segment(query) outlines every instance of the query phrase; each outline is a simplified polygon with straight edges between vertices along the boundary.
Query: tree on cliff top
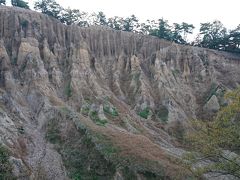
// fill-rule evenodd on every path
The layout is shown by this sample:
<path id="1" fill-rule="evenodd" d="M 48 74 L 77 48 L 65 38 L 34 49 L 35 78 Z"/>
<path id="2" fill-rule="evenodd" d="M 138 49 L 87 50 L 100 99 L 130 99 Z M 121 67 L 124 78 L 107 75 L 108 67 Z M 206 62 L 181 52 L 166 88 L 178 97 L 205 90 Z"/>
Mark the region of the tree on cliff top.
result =
<path id="1" fill-rule="evenodd" d="M 124 19 L 123 18 L 122 25 L 123 29 L 121 30 L 131 32 L 135 32 L 139 25 L 138 26 L 138 21 L 139 21 L 135 15 L 131 15 L 131 16 Z"/>
<path id="2" fill-rule="evenodd" d="M 171 36 L 171 40 L 177 43 L 182 44 L 188 44 L 187 41 L 187 36 L 188 34 L 192 34 L 194 28 L 196 28 L 191 24 L 187 24 L 189 23 L 182 22 L 181 24 L 175 23 L 173 24 Z"/>
<path id="3" fill-rule="evenodd" d="M 195 132 L 189 134 L 188 138 L 187 138 L 190 142 L 190 146 L 188 146 L 192 148 L 192 153 L 187 154 L 185 161 L 189 163 L 189 164 L 194 173 L 198 175 L 209 173 L 214 176 L 225 175 L 230 175 L 237 178 L 240 178 L 240 87 L 239 89 L 225 95 L 229 102 L 229 104 L 221 109 L 214 120 L 209 122 L 204 122 L 198 121 L 194 122 Z M 194 169 L 191 167 L 194 166 Z"/>
<path id="4" fill-rule="evenodd" d="M 61 15 L 61 13 L 63 9 L 55 0 L 40 0 L 36 2 L 35 1 L 34 9 L 39 10 L 44 14 L 46 14 L 55 18 L 60 19 Z"/>
<path id="5" fill-rule="evenodd" d="M 13 6 L 20 7 L 21 8 L 30 9 L 27 2 L 26 2 L 22 0 L 11 0 L 12 7 Z"/>
<path id="6" fill-rule="evenodd" d="M 0 0 L 0 5 L 3 5 L 1 4 L 5 5 L 6 4 L 6 0 Z"/>
<path id="7" fill-rule="evenodd" d="M 162 39 L 170 40 L 170 41 L 172 40 L 171 35 L 172 37 L 171 27 L 168 23 L 168 21 L 163 19 L 164 18 L 162 18 L 158 20 L 158 27 L 155 29 L 150 29 L 150 35 L 152 35 Z"/>
<path id="8" fill-rule="evenodd" d="M 202 39 L 199 45 L 206 48 L 217 49 L 224 49 L 224 48 L 226 44 L 227 30 L 220 21 L 215 21 L 212 23 L 201 23 L 200 32 L 201 37 L 202 35 Z"/>
<path id="9" fill-rule="evenodd" d="M 80 11 L 76 9 L 71 9 L 69 8 L 64 10 L 60 19 L 61 22 L 68 25 L 77 24 L 79 20 L 79 18 L 81 15 Z"/>
<path id="10" fill-rule="evenodd" d="M 228 38 L 228 42 L 227 46 L 225 50 L 233 52 L 240 52 L 240 25 L 237 25 L 239 26 L 235 29 L 230 31 Z"/>
<path id="11" fill-rule="evenodd" d="M 61 6 L 54 0 L 38 0 L 35 3 L 34 9 L 53 17 L 59 20 L 63 23 L 69 25 L 74 24 L 83 27 L 87 27 L 92 25 L 96 25 L 107 26 L 113 29 L 118 30 L 138 33 L 146 35 L 150 35 L 180 44 L 186 44 L 198 46 L 212 49 L 221 50 L 232 52 L 240 53 L 240 29 L 239 25 L 235 30 L 227 30 L 220 21 L 209 22 L 205 23 L 201 23 L 200 30 L 199 34 L 197 35 L 196 40 L 190 43 L 187 39 L 187 36 L 193 32 L 194 26 L 190 24 L 183 22 L 180 24 L 174 22 L 172 26 L 167 21 L 162 18 L 157 21 L 153 20 L 148 20 L 144 23 L 140 23 L 138 19 L 135 15 L 125 18 L 116 16 L 109 18 L 102 12 L 94 13 L 89 16 L 88 13 L 83 12 L 76 9 L 66 9 Z M 12 0 L 12 5 L 21 7 L 29 8 L 22 0 Z M 6 0 L 0 0 L 0 4 L 4 4 Z"/>
<path id="12" fill-rule="evenodd" d="M 106 16 L 101 10 L 100 13 L 99 11 L 96 15 L 94 12 L 93 16 L 95 17 L 94 24 L 96 25 L 107 26 L 108 24 Z"/>

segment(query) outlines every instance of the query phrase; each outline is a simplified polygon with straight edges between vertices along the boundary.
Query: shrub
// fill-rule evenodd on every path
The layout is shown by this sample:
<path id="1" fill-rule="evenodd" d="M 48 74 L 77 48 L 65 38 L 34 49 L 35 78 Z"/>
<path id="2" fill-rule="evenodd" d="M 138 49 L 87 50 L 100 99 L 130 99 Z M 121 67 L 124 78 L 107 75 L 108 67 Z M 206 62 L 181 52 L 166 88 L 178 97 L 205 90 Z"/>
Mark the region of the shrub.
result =
<path id="1" fill-rule="evenodd" d="M 157 112 L 157 115 L 165 124 L 168 120 L 168 116 L 169 112 L 167 108 L 164 106 L 162 106 L 162 108 L 161 106 Z"/>
<path id="2" fill-rule="evenodd" d="M 118 112 L 116 108 L 114 108 L 116 107 L 112 108 L 112 115 L 114 116 L 118 116 Z"/>
<path id="3" fill-rule="evenodd" d="M 65 94 L 68 96 L 66 97 L 71 97 L 72 95 L 71 81 L 70 80 L 67 84 L 66 88 L 65 89 Z"/>
<path id="4" fill-rule="evenodd" d="M 9 152 L 6 148 L 1 145 L 0 146 L 0 179 L 3 180 L 13 180 L 17 178 L 13 177 L 12 172 L 12 165 L 9 161 Z"/>
<path id="5" fill-rule="evenodd" d="M 225 96 L 229 103 L 227 106 L 223 107 L 211 121 L 206 121 L 194 120 L 192 123 L 193 131 L 187 134 L 186 141 L 191 148 L 191 152 L 186 154 L 184 160 L 192 171 L 199 177 L 207 173 L 216 173 L 220 177 L 223 175 L 231 175 L 233 179 L 240 179 L 240 118 L 240 88 L 237 89 L 225 95 Z M 197 164 L 203 164 L 203 166 L 194 166 Z M 209 163 L 201 163 L 203 162 L 211 162 Z"/>
<path id="6" fill-rule="evenodd" d="M 176 69 L 175 69 L 171 71 L 173 72 L 172 73 L 175 79 L 176 79 L 176 77 L 180 74 L 180 70 Z"/>
<path id="7" fill-rule="evenodd" d="M 47 125 L 47 129 L 46 136 L 45 136 L 47 140 L 53 144 L 57 144 L 61 143 L 61 139 L 60 132 L 58 125 L 58 123 L 56 119 L 53 119 L 49 121 Z"/>
<path id="8" fill-rule="evenodd" d="M 81 109 L 81 113 L 86 116 L 88 116 L 90 109 L 89 105 L 83 105 Z"/>
<path id="9" fill-rule="evenodd" d="M 17 128 L 19 133 L 22 134 L 26 133 L 25 132 L 24 128 L 22 126 L 18 128 Z"/>
<path id="10" fill-rule="evenodd" d="M 23 28 L 27 28 L 29 23 L 27 20 L 22 20 L 20 23 L 22 27 Z"/>
<path id="11" fill-rule="evenodd" d="M 100 119 L 98 115 L 98 112 L 96 111 L 91 111 L 89 117 L 90 115 L 90 117 L 97 125 L 104 126 L 107 122 L 107 120 L 105 119 Z"/>
<path id="12" fill-rule="evenodd" d="M 30 9 L 28 4 L 29 3 L 22 0 L 11 0 L 11 4 L 14 6 L 27 9 Z"/>
<path id="13" fill-rule="evenodd" d="M 109 105 L 104 105 L 103 110 L 104 112 L 113 116 L 118 116 L 118 112 L 116 108 L 115 107 L 111 108 L 110 107 Z"/>
<path id="14" fill-rule="evenodd" d="M 101 147 L 105 148 L 105 144 L 101 145 L 106 141 L 102 137 L 100 141 L 96 145 L 92 135 L 86 134 L 86 130 L 79 129 L 78 132 L 72 129 L 67 133 L 67 137 L 57 150 L 62 155 L 64 165 L 67 170 L 67 173 L 70 179 L 77 180 L 85 180 L 108 179 L 113 179 L 115 172 L 115 166 L 109 161 L 105 159 L 103 152 L 100 152 L 97 146 L 101 146 Z M 110 153 L 114 152 L 114 150 L 108 149 L 105 152 Z M 97 134 L 96 140 L 101 134 L 98 136 Z"/>
<path id="15" fill-rule="evenodd" d="M 209 101 L 213 95 L 216 95 L 217 88 L 218 88 L 217 84 L 213 83 L 212 83 L 210 88 L 206 95 L 205 102 L 205 103 Z"/>
<path id="16" fill-rule="evenodd" d="M 145 119 L 147 119 L 150 113 L 150 108 L 147 107 L 145 108 L 137 114 L 139 115 L 139 116 Z"/>
<path id="17" fill-rule="evenodd" d="M 13 57 L 12 59 L 11 57 L 11 61 L 12 65 L 17 65 L 17 57 Z"/>
<path id="18" fill-rule="evenodd" d="M 104 105 L 103 110 L 104 112 L 110 114 L 110 107 L 108 105 Z"/>

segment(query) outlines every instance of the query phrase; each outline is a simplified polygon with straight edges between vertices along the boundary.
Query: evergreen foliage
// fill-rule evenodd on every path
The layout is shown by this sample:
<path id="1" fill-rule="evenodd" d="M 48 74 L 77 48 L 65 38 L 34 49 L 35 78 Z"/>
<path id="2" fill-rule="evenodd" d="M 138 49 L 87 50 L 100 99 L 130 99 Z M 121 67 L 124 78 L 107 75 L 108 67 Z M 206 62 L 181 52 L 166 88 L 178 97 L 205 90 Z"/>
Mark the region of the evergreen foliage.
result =
<path id="1" fill-rule="evenodd" d="M 0 5 L 6 5 L 6 0 L 0 0 Z"/>
<path id="2" fill-rule="evenodd" d="M 22 0 L 11 0 L 12 7 L 13 6 L 20 7 L 21 8 L 30 9 L 27 2 L 26 2 Z"/>
<path id="3" fill-rule="evenodd" d="M 190 42 L 187 37 L 192 34 L 195 27 L 191 24 L 185 23 L 187 22 L 169 24 L 168 21 L 162 18 L 157 21 L 153 20 L 148 20 L 142 24 L 134 14 L 130 16 L 125 18 L 116 16 L 108 18 L 106 16 L 103 12 L 101 12 L 90 14 L 76 9 L 64 8 L 59 5 L 55 0 L 40 0 L 35 3 L 34 8 L 42 12 L 43 13 L 58 19 L 63 23 L 67 25 L 71 25 L 74 24 L 83 27 L 87 27 L 91 25 L 105 26 L 117 30 L 139 33 L 139 34 L 150 35 L 155 36 L 159 38 L 164 39 L 180 44 L 184 44 L 191 45 L 213 49 L 240 53 L 240 25 L 235 29 L 229 30 L 219 21 L 209 22 L 205 23 L 201 23 L 199 32 L 197 36 L 194 41 Z M 24 2 L 21 0 L 11 0 L 17 2 Z M 3 0 L 0 0 L 0 5 Z"/>

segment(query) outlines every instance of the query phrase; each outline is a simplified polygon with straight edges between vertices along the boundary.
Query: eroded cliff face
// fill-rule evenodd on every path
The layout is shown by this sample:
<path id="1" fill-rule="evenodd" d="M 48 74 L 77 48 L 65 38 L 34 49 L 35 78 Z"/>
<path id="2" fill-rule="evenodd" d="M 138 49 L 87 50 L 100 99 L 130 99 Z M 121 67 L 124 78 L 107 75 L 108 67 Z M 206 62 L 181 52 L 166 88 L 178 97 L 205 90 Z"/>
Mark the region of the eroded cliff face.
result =
<path id="1" fill-rule="evenodd" d="M 0 141 L 10 149 L 15 175 L 20 179 L 91 179 L 95 178 L 104 179 L 147 179 L 151 178 L 160 179 L 183 179 L 189 176 L 188 172 L 175 163 L 175 159 L 181 156 L 184 150 L 178 146 L 184 131 L 188 126 L 188 120 L 201 117 L 208 118 L 222 106 L 226 103 L 223 98 L 224 91 L 237 87 L 240 83 L 240 57 L 236 55 L 188 46 L 182 46 L 152 37 L 145 36 L 98 27 L 80 28 L 76 26 L 66 26 L 52 18 L 35 12 L 16 8 L 0 7 L 0 85 L 1 91 L 0 106 L 1 114 Z"/>

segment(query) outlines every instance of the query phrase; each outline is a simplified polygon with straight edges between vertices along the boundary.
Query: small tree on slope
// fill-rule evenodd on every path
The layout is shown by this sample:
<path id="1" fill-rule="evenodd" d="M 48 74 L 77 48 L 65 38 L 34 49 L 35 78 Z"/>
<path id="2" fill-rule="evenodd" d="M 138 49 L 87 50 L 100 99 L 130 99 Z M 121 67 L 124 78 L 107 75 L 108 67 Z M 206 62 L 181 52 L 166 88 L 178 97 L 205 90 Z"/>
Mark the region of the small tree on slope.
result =
<path id="1" fill-rule="evenodd" d="M 225 95 L 228 100 L 229 104 L 221 109 L 214 120 L 209 122 L 205 122 L 199 121 L 194 122 L 195 132 L 190 134 L 187 139 L 190 141 L 190 146 L 188 146 L 192 148 L 192 153 L 187 154 L 185 159 L 189 164 L 194 173 L 200 176 L 204 174 L 209 173 L 215 176 L 218 175 L 229 175 L 240 179 L 240 88 Z"/>

